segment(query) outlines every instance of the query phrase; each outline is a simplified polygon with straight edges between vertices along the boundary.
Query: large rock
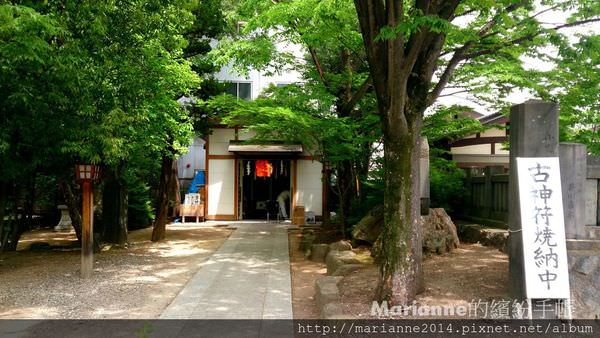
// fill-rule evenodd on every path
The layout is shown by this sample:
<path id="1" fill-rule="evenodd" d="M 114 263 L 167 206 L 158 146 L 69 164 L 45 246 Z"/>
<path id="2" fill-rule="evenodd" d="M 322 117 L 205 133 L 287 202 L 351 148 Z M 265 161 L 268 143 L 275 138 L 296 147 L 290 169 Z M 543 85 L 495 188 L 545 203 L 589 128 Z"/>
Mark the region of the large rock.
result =
<path id="1" fill-rule="evenodd" d="M 361 264 L 360 260 L 357 258 L 355 253 L 351 251 L 342 251 L 330 250 L 326 258 L 327 272 L 330 275 L 337 271 L 339 267 L 345 264 Z"/>
<path id="2" fill-rule="evenodd" d="M 325 262 L 325 259 L 330 249 L 328 244 L 312 244 L 310 252 L 311 250 L 310 260 L 317 262 Z"/>
<path id="3" fill-rule="evenodd" d="M 429 215 L 422 217 L 423 241 L 423 249 L 425 253 L 442 253 L 449 252 L 458 247 L 459 243 L 459 240 L 456 227 L 443 208 L 434 208 L 436 209 L 431 209 Z"/>
<path id="4" fill-rule="evenodd" d="M 451 251 L 458 246 L 459 242 L 456 227 L 443 208 L 430 209 L 429 215 L 422 216 L 423 242 L 423 248 L 425 253 L 442 253 Z M 352 235 L 356 239 L 373 244 L 372 253 L 373 257 L 378 257 L 381 245 L 379 238 L 383 227 L 384 218 L 383 211 L 383 206 L 378 206 L 374 208 L 353 227 Z"/>
<path id="5" fill-rule="evenodd" d="M 460 231 L 460 239 L 465 242 L 472 243 L 479 243 L 485 246 L 491 246 L 495 247 L 501 251 L 507 254 L 508 234 L 508 230 L 504 229 L 490 228 L 486 228 L 477 224 L 462 225 Z"/>
<path id="6" fill-rule="evenodd" d="M 345 251 L 352 250 L 352 246 L 349 241 L 342 240 L 329 244 L 329 248 L 330 250 Z"/>
<path id="7" fill-rule="evenodd" d="M 465 224 L 460 227 L 460 238 L 463 242 L 472 243 L 477 243 L 481 241 L 482 237 L 482 232 L 484 228 L 478 224 Z"/>
<path id="8" fill-rule="evenodd" d="M 353 238 L 359 240 L 374 244 L 380 234 L 382 230 L 384 221 L 383 206 L 381 205 L 374 208 L 355 225 L 353 227 L 352 234 Z"/>

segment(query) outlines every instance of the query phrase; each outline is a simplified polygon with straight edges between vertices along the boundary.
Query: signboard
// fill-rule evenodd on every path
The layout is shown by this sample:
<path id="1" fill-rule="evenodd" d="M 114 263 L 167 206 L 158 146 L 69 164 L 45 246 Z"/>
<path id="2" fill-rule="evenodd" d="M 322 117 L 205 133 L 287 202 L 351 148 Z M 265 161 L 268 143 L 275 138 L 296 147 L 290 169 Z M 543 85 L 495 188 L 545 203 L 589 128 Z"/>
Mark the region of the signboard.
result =
<path id="1" fill-rule="evenodd" d="M 549 158 L 516 158 L 522 232 L 526 291 L 526 297 L 532 299 L 570 299 L 568 267 L 565 234 L 559 159 L 555 157 Z"/>

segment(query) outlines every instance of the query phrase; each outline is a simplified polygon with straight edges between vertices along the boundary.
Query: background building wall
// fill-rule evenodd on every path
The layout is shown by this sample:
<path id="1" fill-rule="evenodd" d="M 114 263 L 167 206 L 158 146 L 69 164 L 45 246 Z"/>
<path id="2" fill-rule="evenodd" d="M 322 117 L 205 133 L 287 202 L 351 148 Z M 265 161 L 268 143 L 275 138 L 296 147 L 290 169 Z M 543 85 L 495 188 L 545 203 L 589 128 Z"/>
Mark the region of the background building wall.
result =
<path id="1" fill-rule="evenodd" d="M 207 208 L 207 218 L 212 218 L 217 215 L 231 215 L 232 219 L 235 212 L 234 198 L 235 194 L 235 159 L 211 158 L 216 155 L 232 155 L 228 150 L 229 141 L 235 139 L 235 130 L 227 128 L 216 128 L 211 130 L 213 132 L 208 135 L 208 171 L 207 194 L 208 203 Z"/>
<path id="2" fill-rule="evenodd" d="M 213 216 L 218 215 L 231 215 L 233 219 L 234 211 L 234 204 L 235 186 L 234 182 L 235 168 L 235 160 L 231 159 L 211 159 L 209 164 L 208 175 L 208 198 L 207 215 L 209 219 Z"/>
<path id="3" fill-rule="evenodd" d="M 195 174 L 199 170 L 205 170 L 205 148 L 204 150 L 205 141 L 198 137 L 194 137 L 192 143 L 188 149 L 188 153 L 181 155 L 178 159 L 178 177 L 181 179 L 193 179 Z"/>
<path id="4" fill-rule="evenodd" d="M 296 180 L 295 199 L 295 206 L 304 206 L 306 211 L 312 211 L 318 216 L 322 216 L 323 189 L 322 176 L 322 163 L 310 160 L 297 160 Z"/>

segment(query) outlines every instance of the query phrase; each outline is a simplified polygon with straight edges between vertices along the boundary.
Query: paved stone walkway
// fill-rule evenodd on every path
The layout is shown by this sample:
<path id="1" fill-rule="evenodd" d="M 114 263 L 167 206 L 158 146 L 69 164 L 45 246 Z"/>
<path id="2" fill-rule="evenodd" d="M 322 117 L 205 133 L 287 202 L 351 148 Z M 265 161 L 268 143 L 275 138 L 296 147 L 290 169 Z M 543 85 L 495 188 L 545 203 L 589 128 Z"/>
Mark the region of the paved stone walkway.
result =
<path id="1" fill-rule="evenodd" d="M 203 265 L 160 316 L 161 319 L 292 319 L 291 282 L 288 246 L 287 225 L 270 223 L 240 223 L 232 223 L 230 226 L 237 228 L 216 252 Z"/>

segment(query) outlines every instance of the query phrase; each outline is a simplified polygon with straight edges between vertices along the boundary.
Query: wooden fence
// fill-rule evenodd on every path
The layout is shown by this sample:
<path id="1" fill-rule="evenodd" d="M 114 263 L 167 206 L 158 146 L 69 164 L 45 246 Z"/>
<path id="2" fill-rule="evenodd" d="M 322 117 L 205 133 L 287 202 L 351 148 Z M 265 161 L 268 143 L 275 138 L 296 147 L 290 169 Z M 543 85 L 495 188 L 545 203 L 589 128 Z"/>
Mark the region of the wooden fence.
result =
<path id="1" fill-rule="evenodd" d="M 502 166 L 485 168 L 482 175 L 473 175 L 470 170 L 467 170 L 466 181 L 466 193 L 464 199 L 464 206 L 460 213 L 462 218 L 500 227 L 506 227 L 508 219 L 508 174 L 504 173 L 504 169 Z"/>
<path id="2" fill-rule="evenodd" d="M 465 193 L 463 209 L 458 212 L 460 218 L 477 222 L 493 226 L 506 227 L 508 220 L 508 175 L 501 166 L 493 166 L 484 168 L 483 172 L 477 171 L 466 170 Z M 587 225 L 596 226 L 600 226 L 600 157 L 588 156 L 587 177 L 585 188 L 586 214 L 585 220 Z"/>

